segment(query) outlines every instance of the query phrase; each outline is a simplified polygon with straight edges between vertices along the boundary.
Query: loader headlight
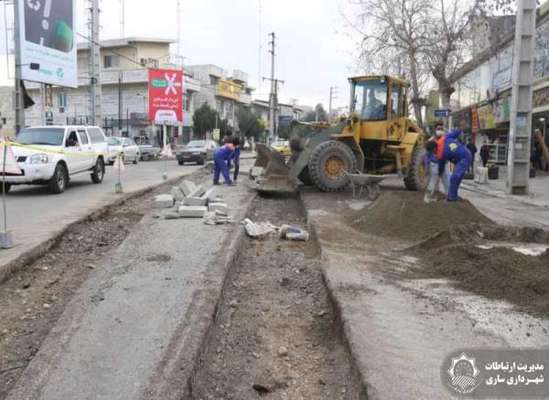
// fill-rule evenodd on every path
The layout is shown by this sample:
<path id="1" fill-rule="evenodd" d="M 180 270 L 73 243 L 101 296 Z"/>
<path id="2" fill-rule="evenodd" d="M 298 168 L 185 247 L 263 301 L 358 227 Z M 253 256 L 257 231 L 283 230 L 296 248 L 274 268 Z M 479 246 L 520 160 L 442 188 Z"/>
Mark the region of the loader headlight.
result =
<path id="1" fill-rule="evenodd" d="M 46 154 L 35 154 L 31 156 L 29 160 L 30 164 L 47 164 L 49 161 L 48 155 Z"/>

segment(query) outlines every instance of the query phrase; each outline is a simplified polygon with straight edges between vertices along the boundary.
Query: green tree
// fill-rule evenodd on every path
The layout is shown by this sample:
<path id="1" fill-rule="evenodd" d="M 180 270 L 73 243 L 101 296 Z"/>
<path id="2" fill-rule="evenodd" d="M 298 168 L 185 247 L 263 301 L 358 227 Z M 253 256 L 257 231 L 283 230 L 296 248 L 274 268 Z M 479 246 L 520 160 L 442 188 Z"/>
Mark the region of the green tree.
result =
<path id="1" fill-rule="evenodd" d="M 239 126 L 241 134 L 248 138 L 252 137 L 257 140 L 260 136 L 263 130 L 258 116 L 254 113 L 247 107 L 241 107 L 239 112 L 238 121 Z"/>
<path id="2" fill-rule="evenodd" d="M 216 124 L 217 112 L 210 107 L 207 103 L 203 103 L 199 108 L 195 110 L 193 117 L 193 128 L 194 132 L 198 137 L 205 138 L 207 132 L 211 132 L 215 128 Z"/>

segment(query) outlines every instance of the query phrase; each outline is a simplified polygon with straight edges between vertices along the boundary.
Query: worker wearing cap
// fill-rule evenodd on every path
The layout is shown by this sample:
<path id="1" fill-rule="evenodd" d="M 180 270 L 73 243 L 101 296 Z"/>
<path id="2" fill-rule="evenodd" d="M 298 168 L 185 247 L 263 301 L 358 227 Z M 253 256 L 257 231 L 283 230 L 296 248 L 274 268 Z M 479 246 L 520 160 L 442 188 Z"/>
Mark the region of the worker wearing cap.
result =
<path id="1" fill-rule="evenodd" d="M 472 155 L 465 145 L 459 140 L 467 126 L 465 121 L 461 120 L 458 128 L 452 130 L 437 141 L 436 157 L 440 161 L 448 161 L 454 163 L 455 167 L 450 178 L 450 183 L 448 193 L 448 201 L 457 201 L 459 187 L 467 170 L 468 170 L 472 160 Z"/>
<path id="2" fill-rule="evenodd" d="M 232 158 L 234 153 L 235 147 L 232 143 L 227 143 L 215 150 L 214 155 L 214 172 L 213 185 L 219 185 L 220 175 L 223 175 L 224 181 L 226 185 L 233 185 L 229 174 L 228 161 Z"/>

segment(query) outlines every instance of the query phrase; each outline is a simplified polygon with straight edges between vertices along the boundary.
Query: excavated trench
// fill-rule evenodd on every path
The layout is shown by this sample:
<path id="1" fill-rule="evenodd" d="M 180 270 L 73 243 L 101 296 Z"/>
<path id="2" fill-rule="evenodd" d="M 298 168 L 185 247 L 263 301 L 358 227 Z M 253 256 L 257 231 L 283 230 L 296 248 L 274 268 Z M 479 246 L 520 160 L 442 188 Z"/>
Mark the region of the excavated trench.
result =
<path id="1" fill-rule="evenodd" d="M 307 242 L 290 242 L 272 236 L 261 241 L 246 238 L 242 253 L 228 276 L 214 326 L 210 332 L 196 373 L 191 383 L 192 399 L 324 399 L 360 399 L 365 397 L 360 388 L 358 378 L 342 335 L 341 328 L 333 309 L 322 278 L 319 247 L 314 238 Z M 305 226 L 304 210 L 298 199 L 257 198 L 248 217 L 257 222 L 268 221 L 276 225 L 287 223 Z"/>

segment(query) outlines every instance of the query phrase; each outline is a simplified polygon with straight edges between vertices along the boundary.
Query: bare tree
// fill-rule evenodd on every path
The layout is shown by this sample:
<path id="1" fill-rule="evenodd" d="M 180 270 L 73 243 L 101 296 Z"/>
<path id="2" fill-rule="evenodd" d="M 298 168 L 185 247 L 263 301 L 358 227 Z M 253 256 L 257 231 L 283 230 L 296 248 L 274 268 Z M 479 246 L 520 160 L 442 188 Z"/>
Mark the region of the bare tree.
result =
<path id="1" fill-rule="evenodd" d="M 412 92 L 411 101 L 418 124 L 423 125 L 422 110 L 421 84 L 424 79 L 424 71 L 421 64 L 422 55 L 425 50 L 424 46 L 427 41 L 429 13 L 431 0 L 357 0 L 352 3 L 359 7 L 359 15 L 358 28 L 355 26 L 362 36 L 361 62 L 373 72 L 384 73 L 396 73 L 400 75 L 405 75 L 409 78 Z"/>
<path id="2" fill-rule="evenodd" d="M 428 50 L 423 53 L 425 62 L 437 83 L 443 107 L 448 108 L 450 104 L 450 97 L 454 90 L 453 85 L 456 74 L 470 58 L 471 38 L 468 34 L 475 10 L 479 9 L 479 1 L 469 2 L 461 0 L 438 0 L 433 2 L 430 18 L 428 39 L 424 47 Z"/>

